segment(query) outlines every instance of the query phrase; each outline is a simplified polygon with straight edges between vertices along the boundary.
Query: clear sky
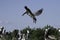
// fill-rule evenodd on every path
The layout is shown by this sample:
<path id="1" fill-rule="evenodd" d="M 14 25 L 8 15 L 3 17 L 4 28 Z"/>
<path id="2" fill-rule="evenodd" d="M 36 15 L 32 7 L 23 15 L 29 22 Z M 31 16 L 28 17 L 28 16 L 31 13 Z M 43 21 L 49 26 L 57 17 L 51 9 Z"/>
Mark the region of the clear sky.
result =
<path id="1" fill-rule="evenodd" d="M 22 29 L 28 26 L 28 25 L 32 28 L 33 28 L 36 27 L 34 28 L 41 27 L 41 28 L 48 24 L 49 25 L 53 26 L 57 28 L 59 28 L 60 24 L 60 0 L 0 0 L 0 26 L 4 26 L 7 31 L 10 31 L 16 29 Z M 42 8 L 44 9 L 42 14 L 39 16 L 35 18 L 37 18 L 37 22 L 38 23 L 34 24 L 32 19 L 28 16 L 27 15 L 21 16 L 25 11 L 24 6 L 28 6 L 32 11 L 32 12 L 36 12 L 38 10 Z"/>

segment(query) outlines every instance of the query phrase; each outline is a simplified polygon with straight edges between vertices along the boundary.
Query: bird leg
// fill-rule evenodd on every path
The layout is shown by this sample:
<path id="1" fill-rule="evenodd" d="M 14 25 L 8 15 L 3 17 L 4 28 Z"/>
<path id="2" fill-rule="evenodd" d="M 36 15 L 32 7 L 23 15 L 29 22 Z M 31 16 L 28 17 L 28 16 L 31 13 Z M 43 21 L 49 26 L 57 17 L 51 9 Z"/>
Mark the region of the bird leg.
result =
<path id="1" fill-rule="evenodd" d="M 33 17 L 33 21 L 35 24 L 37 19 L 35 17 L 34 19 Z"/>

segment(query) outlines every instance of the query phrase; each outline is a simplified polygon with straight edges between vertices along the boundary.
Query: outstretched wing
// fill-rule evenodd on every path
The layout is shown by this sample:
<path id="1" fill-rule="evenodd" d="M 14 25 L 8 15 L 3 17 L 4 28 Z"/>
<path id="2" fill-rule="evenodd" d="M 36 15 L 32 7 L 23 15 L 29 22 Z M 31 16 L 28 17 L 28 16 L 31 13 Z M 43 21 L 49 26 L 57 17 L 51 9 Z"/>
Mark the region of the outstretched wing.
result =
<path id="1" fill-rule="evenodd" d="M 37 11 L 37 12 L 33 15 L 38 16 L 43 12 L 43 8 L 41 8 L 41 9 Z"/>
<path id="2" fill-rule="evenodd" d="M 26 12 L 21 15 L 23 16 L 28 12 Z"/>

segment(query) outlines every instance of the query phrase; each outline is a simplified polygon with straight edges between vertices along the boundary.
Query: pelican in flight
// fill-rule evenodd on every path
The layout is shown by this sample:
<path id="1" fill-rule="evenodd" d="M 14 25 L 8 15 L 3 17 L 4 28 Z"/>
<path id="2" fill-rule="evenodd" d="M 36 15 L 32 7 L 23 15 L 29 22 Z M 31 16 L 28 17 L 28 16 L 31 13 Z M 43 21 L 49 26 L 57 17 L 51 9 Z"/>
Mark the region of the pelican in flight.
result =
<path id="1" fill-rule="evenodd" d="M 32 12 L 27 6 L 23 7 L 25 8 L 26 12 L 21 15 L 24 16 L 26 14 L 30 16 L 33 20 L 34 23 L 36 23 L 37 19 L 36 20 L 36 16 L 38 16 L 42 13 L 43 9 L 44 8 L 42 8 L 35 13 L 36 14 L 32 13 Z"/>

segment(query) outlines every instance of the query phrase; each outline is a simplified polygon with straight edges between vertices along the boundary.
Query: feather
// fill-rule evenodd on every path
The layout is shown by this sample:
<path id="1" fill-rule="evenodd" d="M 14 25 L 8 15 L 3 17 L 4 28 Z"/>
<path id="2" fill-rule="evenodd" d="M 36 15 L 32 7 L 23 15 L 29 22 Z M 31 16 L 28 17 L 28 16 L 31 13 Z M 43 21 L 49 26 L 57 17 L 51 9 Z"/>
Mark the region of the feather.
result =
<path id="1" fill-rule="evenodd" d="M 28 12 L 26 12 L 21 15 L 23 16 Z"/>
<path id="2" fill-rule="evenodd" d="M 38 16 L 42 13 L 43 9 L 42 7 L 41 9 L 37 11 L 37 12 L 33 15 Z"/>

